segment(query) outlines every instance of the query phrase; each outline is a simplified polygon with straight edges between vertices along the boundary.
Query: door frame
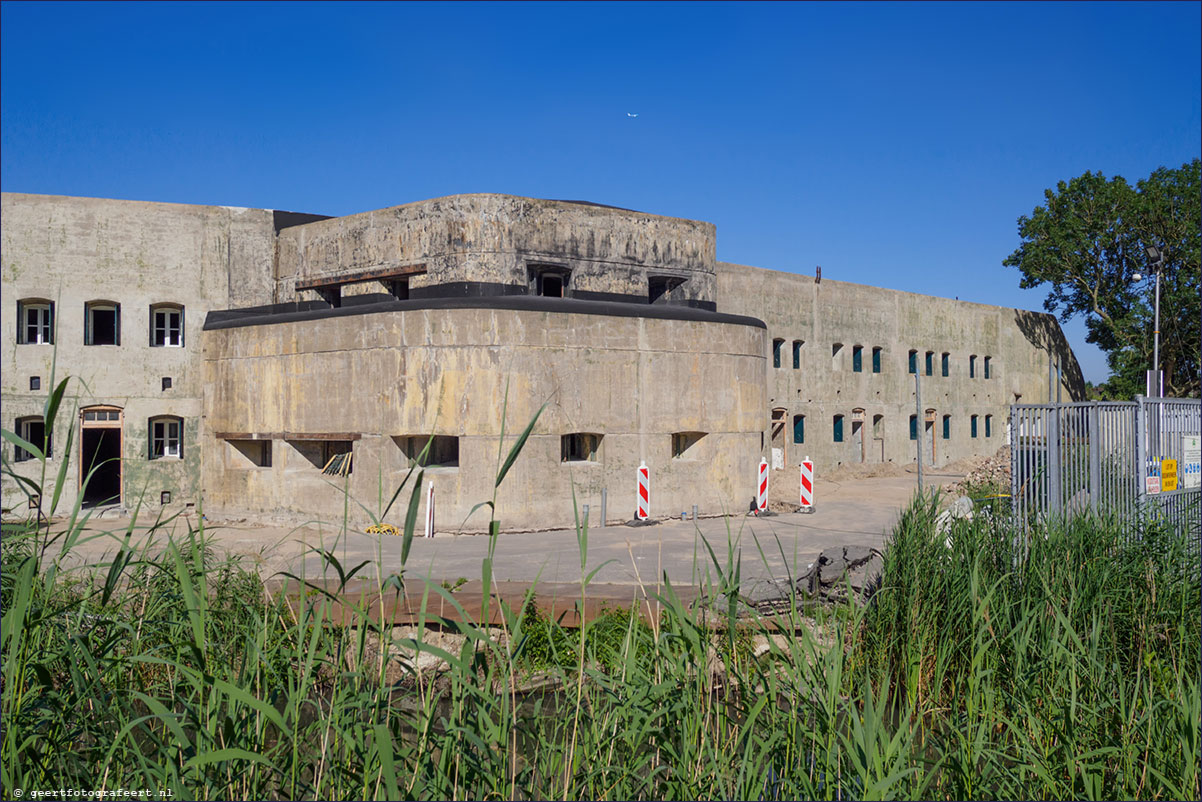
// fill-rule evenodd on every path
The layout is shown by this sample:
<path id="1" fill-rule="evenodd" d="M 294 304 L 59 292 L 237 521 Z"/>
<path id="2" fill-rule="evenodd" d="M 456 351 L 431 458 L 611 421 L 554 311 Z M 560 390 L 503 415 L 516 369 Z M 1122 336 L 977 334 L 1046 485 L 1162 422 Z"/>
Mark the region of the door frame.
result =
<path id="1" fill-rule="evenodd" d="M 118 440 L 118 458 L 116 467 L 118 478 L 118 490 L 116 503 L 119 507 L 124 502 L 124 473 L 123 469 L 124 449 L 124 412 L 122 408 L 106 404 L 99 404 L 80 408 L 79 465 L 77 483 L 80 492 L 83 492 L 87 469 L 85 462 L 83 429 L 116 429 Z M 105 420 L 88 420 L 88 413 L 116 413 L 116 420 L 111 419 L 111 415 L 107 415 Z"/>

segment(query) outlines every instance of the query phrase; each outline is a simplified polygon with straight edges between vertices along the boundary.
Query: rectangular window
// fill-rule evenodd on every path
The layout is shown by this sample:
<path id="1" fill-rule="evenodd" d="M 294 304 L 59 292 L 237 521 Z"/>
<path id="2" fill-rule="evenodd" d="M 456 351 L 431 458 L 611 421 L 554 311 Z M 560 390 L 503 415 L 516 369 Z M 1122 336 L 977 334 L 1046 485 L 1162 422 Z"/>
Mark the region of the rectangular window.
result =
<path id="1" fill-rule="evenodd" d="M 908 372 L 911 374 L 917 374 L 917 350 L 910 350 L 909 355 Z"/>
<path id="2" fill-rule="evenodd" d="M 946 440 L 950 439 L 950 435 L 951 425 L 950 423 L 951 415 L 944 415 L 942 419 L 942 437 Z"/>
<path id="3" fill-rule="evenodd" d="M 805 415 L 793 415 L 793 442 L 796 444 L 804 444 Z"/>
<path id="4" fill-rule="evenodd" d="M 835 415 L 833 418 L 833 441 L 837 443 L 843 442 L 843 427 L 844 415 Z"/>
<path id="5" fill-rule="evenodd" d="M 120 305 L 101 302 L 93 302 L 85 305 L 85 345 L 93 346 L 102 345 L 120 345 Z"/>
<path id="6" fill-rule="evenodd" d="M 181 433 L 181 421 L 177 419 L 151 419 L 151 448 L 150 459 L 171 458 L 180 458 L 182 454 Z"/>
<path id="7" fill-rule="evenodd" d="M 983 378 L 987 380 L 991 378 L 991 357 L 985 355 L 984 359 L 983 370 Z"/>
<path id="8" fill-rule="evenodd" d="M 53 302 L 42 302 L 20 301 L 18 305 L 18 320 L 17 343 L 22 344 L 53 344 Z"/>
<path id="9" fill-rule="evenodd" d="M 181 308 L 173 307 L 152 307 L 151 316 L 152 320 L 151 347 L 183 347 L 183 312 Z"/>
<path id="10" fill-rule="evenodd" d="M 975 378 L 976 370 L 976 355 L 970 355 L 969 362 L 969 379 Z"/>
<path id="11" fill-rule="evenodd" d="M 52 456 L 52 450 L 50 434 L 46 432 L 44 422 L 41 417 L 19 418 L 16 423 L 16 433 L 27 442 L 43 451 L 44 456 L 48 459 Z M 14 460 L 18 462 L 30 460 L 34 455 L 20 447 L 14 446 Z"/>
<path id="12" fill-rule="evenodd" d="M 918 430 L 917 415 L 910 415 L 909 420 L 909 439 L 916 442 L 918 435 Z"/>
<path id="13" fill-rule="evenodd" d="M 561 436 L 561 462 L 576 462 L 581 461 L 592 462 L 597 460 L 597 454 L 601 438 L 601 434 L 585 433 L 574 433 Z"/>
<path id="14" fill-rule="evenodd" d="M 792 345 L 793 369 L 800 369 L 801 363 L 801 349 L 804 341 L 794 340 Z"/>
<path id="15" fill-rule="evenodd" d="M 946 352 L 941 355 L 941 373 L 942 377 L 949 377 L 949 368 L 950 354 Z"/>
<path id="16" fill-rule="evenodd" d="M 782 351 L 784 340 L 782 339 L 773 339 L 773 363 L 775 368 L 780 368 L 782 364 Z"/>
<path id="17" fill-rule="evenodd" d="M 970 419 L 970 437 L 975 439 L 978 435 L 978 415 L 972 415 Z"/>
<path id="18" fill-rule="evenodd" d="M 881 347 L 874 347 L 872 350 L 872 371 L 875 375 L 881 373 L 881 354 L 882 350 Z"/>
<path id="19" fill-rule="evenodd" d="M 862 372 L 862 346 L 857 345 L 853 346 L 852 359 L 852 366 L 853 372 Z"/>
<path id="20" fill-rule="evenodd" d="M 529 268 L 530 272 L 532 294 L 548 297 L 561 298 L 568 297 L 571 273 L 569 268 L 556 265 L 534 265 Z M 407 296 L 408 292 L 407 281 L 405 291 Z"/>
<path id="21" fill-rule="evenodd" d="M 412 435 L 393 438 L 410 466 L 429 468 L 447 468 L 459 466 L 459 437 L 450 436 Z"/>
<path id="22" fill-rule="evenodd" d="M 672 459 L 690 459 L 696 457 L 700 449 L 694 448 L 697 444 L 706 434 L 702 432 L 678 432 L 672 434 Z"/>
<path id="23" fill-rule="evenodd" d="M 933 360 L 934 352 L 926 352 L 925 357 L 925 373 L 928 377 L 933 375 Z"/>
<path id="24" fill-rule="evenodd" d="M 985 430 L 984 434 L 986 438 L 992 437 L 992 415 L 985 415 Z"/>

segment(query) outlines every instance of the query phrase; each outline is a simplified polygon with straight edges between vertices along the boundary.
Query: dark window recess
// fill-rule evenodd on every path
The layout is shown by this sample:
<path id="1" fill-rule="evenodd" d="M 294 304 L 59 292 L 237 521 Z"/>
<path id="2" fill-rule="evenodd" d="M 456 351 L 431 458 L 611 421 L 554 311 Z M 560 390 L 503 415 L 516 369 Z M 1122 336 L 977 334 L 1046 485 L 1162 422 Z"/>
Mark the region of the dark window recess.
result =
<path id="1" fill-rule="evenodd" d="M 985 355 L 984 360 L 983 371 L 983 375 L 984 379 L 991 379 L 991 357 Z"/>
<path id="2" fill-rule="evenodd" d="M 793 442 L 796 444 L 804 444 L 805 415 L 793 415 Z"/>
<path id="3" fill-rule="evenodd" d="M 917 350 L 909 350 L 909 362 L 908 369 L 910 374 L 917 374 Z"/>
<path id="4" fill-rule="evenodd" d="M 978 435 L 978 415 L 972 415 L 970 421 L 970 436 L 975 439 Z"/>
<path id="5" fill-rule="evenodd" d="M 676 459 L 689 457 L 692 458 L 697 454 L 697 450 L 690 451 L 706 434 L 702 432 L 678 432 L 672 434 L 672 457 Z"/>
<path id="6" fill-rule="evenodd" d="M 588 433 L 573 433 L 561 436 L 561 461 L 565 462 L 582 461 L 596 461 L 597 453 L 601 439 L 601 435 Z"/>
<path id="7" fill-rule="evenodd" d="M 804 341 L 796 340 L 792 344 L 793 369 L 800 369 L 801 363 L 801 349 Z"/>
<path id="8" fill-rule="evenodd" d="M 272 467 L 272 440 L 226 440 L 235 451 L 252 464 L 258 467 Z"/>
<path id="9" fill-rule="evenodd" d="M 949 369 L 950 353 L 943 353 L 941 356 L 941 373 L 942 377 L 949 377 Z"/>
<path id="10" fill-rule="evenodd" d="M 879 346 L 872 349 L 872 372 L 877 374 L 881 373 L 881 354 L 882 350 Z"/>
<path id="11" fill-rule="evenodd" d="M 165 490 L 161 491 L 160 498 L 160 504 L 164 506 L 170 504 L 172 496 L 171 491 Z"/>
<path id="12" fill-rule="evenodd" d="M 120 345 L 120 306 L 115 304 L 100 304 L 88 304 L 85 309 L 86 324 L 85 331 L 85 345 Z"/>
<path id="13" fill-rule="evenodd" d="M 773 363 L 775 368 L 780 368 L 782 364 L 782 351 L 784 340 L 782 339 L 773 339 Z"/>
<path id="14" fill-rule="evenodd" d="M 910 415 L 909 420 L 909 440 L 917 440 L 918 432 L 917 415 Z"/>
<path id="15" fill-rule="evenodd" d="M 333 308 L 339 308 L 342 304 L 342 289 L 339 284 L 334 286 L 319 287 L 315 290 L 322 300 L 329 304 Z"/>
<path id="16" fill-rule="evenodd" d="M 976 362 L 977 356 L 972 354 L 969 358 L 969 379 L 975 378 L 976 370 Z"/>
<path id="17" fill-rule="evenodd" d="M 650 276 L 648 279 L 648 298 L 650 304 L 663 303 L 667 300 L 667 296 L 675 289 L 684 283 L 684 279 L 677 277 Z"/>
<path id="18" fill-rule="evenodd" d="M 393 438 L 410 464 L 425 468 L 448 467 L 459 467 L 459 438 L 455 436 L 432 435 L 412 435 Z"/>
<path id="19" fill-rule="evenodd" d="M 942 436 L 944 440 L 950 439 L 950 435 L 951 423 L 950 425 L 951 415 L 944 415 L 942 419 Z"/>
<path id="20" fill-rule="evenodd" d="M 171 377 L 162 377 L 162 390 L 165 391 L 172 388 L 173 384 Z"/>
<path id="21" fill-rule="evenodd" d="M 385 282 L 389 293 L 399 300 L 409 300 L 409 280 L 404 278 L 392 280 Z"/>
<path id="22" fill-rule="evenodd" d="M 926 352 L 925 357 L 925 373 L 928 377 L 933 375 L 933 362 L 934 352 Z"/>
<path id="23" fill-rule="evenodd" d="M 843 431 L 844 415 L 835 415 L 833 418 L 833 442 L 840 443 L 844 441 Z"/>
<path id="24" fill-rule="evenodd" d="M 857 345 L 853 346 L 852 359 L 852 366 L 853 372 L 862 372 L 862 346 Z"/>
<path id="25" fill-rule="evenodd" d="M 985 429 L 984 436 L 988 438 L 992 436 L 992 415 L 985 415 Z"/>
<path id="26" fill-rule="evenodd" d="M 570 296 L 570 269 L 560 266 L 531 266 L 530 271 L 530 289 L 533 294 L 548 297 L 562 298 Z"/>
<path id="27" fill-rule="evenodd" d="M 31 376 L 29 382 L 29 390 L 34 391 L 40 390 L 40 376 Z"/>

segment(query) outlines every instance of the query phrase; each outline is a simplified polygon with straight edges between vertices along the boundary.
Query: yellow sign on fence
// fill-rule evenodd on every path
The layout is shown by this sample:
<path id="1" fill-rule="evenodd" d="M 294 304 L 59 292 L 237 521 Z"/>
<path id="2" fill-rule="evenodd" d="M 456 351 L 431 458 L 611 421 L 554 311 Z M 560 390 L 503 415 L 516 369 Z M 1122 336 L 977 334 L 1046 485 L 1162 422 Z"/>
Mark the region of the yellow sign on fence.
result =
<path id="1" fill-rule="evenodd" d="M 1163 459 L 1161 462 L 1161 488 L 1163 492 L 1170 492 L 1177 489 L 1177 461 L 1174 459 Z"/>

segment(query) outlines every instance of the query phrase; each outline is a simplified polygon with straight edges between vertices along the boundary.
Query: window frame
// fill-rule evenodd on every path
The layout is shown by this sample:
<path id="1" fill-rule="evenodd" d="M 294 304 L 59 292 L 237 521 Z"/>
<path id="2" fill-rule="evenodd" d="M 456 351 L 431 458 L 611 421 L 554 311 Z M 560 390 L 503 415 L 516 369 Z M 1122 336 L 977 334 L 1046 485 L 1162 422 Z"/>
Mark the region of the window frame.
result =
<path id="1" fill-rule="evenodd" d="M 844 442 L 844 415 L 840 414 L 835 414 L 832 420 L 832 442 L 836 443 L 840 443 Z"/>
<path id="2" fill-rule="evenodd" d="M 164 302 L 151 305 L 149 315 L 149 347 L 164 348 L 183 348 L 185 344 L 185 310 L 182 304 Z M 160 327 L 158 321 L 159 315 L 170 316 L 177 316 L 176 332 L 178 341 L 174 343 L 168 341 L 172 328 L 169 323 L 165 326 Z M 161 328 L 164 333 L 164 342 L 157 342 L 157 336 Z"/>
<path id="3" fill-rule="evenodd" d="M 804 444 L 805 440 L 805 414 L 795 414 L 793 417 L 793 430 L 792 439 L 793 443 L 799 445 Z"/>
<path id="4" fill-rule="evenodd" d="M 950 352 L 943 352 L 941 355 L 941 377 L 949 377 L 950 373 Z"/>
<path id="5" fill-rule="evenodd" d="M 944 414 L 942 417 L 942 439 L 946 440 L 950 440 L 951 436 L 951 414 Z"/>
<path id="6" fill-rule="evenodd" d="M 121 346 L 121 304 L 115 301 L 98 299 L 85 302 L 84 341 L 84 346 Z M 113 342 L 95 343 L 95 313 L 100 311 L 110 311 L 114 314 L 113 323 Z"/>
<path id="7" fill-rule="evenodd" d="M 801 340 L 793 340 L 792 344 L 793 362 L 793 369 L 796 370 L 800 369 L 801 365 L 801 349 L 805 342 Z"/>
<path id="8" fill-rule="evenodd" d="M 54 333 L 54 301 L 40 298 L 27 298 L 17 300 L 17 344 L 26 345 L 53 345 L 55 340 Z M 29 336 L 30 332 L 30 325 L 28 319 L 29 312 L 39 312 L 38 320 L 33 327 L 37 335 L 31 340 Z"/>
<path id="9" fill-rule="evenodd" d="M 992 415 L 990 414 L 985 415 L 984 438 L 992 438 Z"/>
<path id="10" fill-rule="evenodd" d="M 910 435 L 909 439 L 912 441 L 917 441 L 918 437 L 918 418 L 917 414 L 911 414 L 909 419 L 910 421 Z"/>
<path id="11" fill-rule="evenodd" d="M 978 417 L 980 416 L 974 414 L 970 416 L 970 438 L 974 439 L 978 437 Z"/>
<path id="12" fill-rule="evenodd" d="M 908 373 L 912 375 L 917 375 L 918 371 L 918 353 L 917 349 L 909 349 L 908 368 Z"/>
<path id="13" fill-rule="evenodd" d="M 933 358 L 935 352 L 931 351 L 927 351 L 925 354 L 925 375 L 931 378 L 934 374 L 934 362 Z"/>
<path id="14" fill-rule="evenodd" d="M 983 359 L 983 379 L 988 381 L 991 377 L 991 356 L 987 355 Z"/>
<path id="15" fill-rule="evenodd" d="M 877 346 L 872 348 L 872 373 L 877 374 L 881 374 L 882 351 L 881 347 Z"/>
<path id="16" fill-rule="evenodd" d="M 41 415 L 19 416 L 15 422 L 14 430 L 18 436 L 41 450 L 47 460 L 52 459 L 53 454 L 52 437 L 52 430 L 46 430 L 44 419 Z M 14 444 L 13 462 L 24 462 L 36 459 L 32 453 Z M 41 435 L 34 439 L 28 428 L 34 424 L 40 425 L 42 429 Z"/>
<path id="17" fill-rule="evenodd" d="M 785 340 L 782 338 L 773 338 L 772 345 L 773 366 L 776 370 L 782 367 L 782 351 Z"/>
<path id="18" fill-rule="evenodd" d="M 969 356 L 969 378 L 972 379 L 976 378 L 976 365 L 977 355 L 973 354 Z"/>
<path id="19" fill-rule="evenodd" d="M 148 418 L 148 460 L 182 460 L 184 452 L 184 421 L 180 416 L 160 415 Z M 174 441 L 174 454 L 170 448 Z M 159 426 L 163 427 L 161 435 L 158 430 Z M 174 427 L 174 436 L 170 433 Z"/>
<path id="20" fill-rule="evenodd" d="M 863 347 L 860 345 L 853 345 L 852 352 L 852 372 L 857 373 L 863 373 L 863 360 L 862 355 Z"/>

